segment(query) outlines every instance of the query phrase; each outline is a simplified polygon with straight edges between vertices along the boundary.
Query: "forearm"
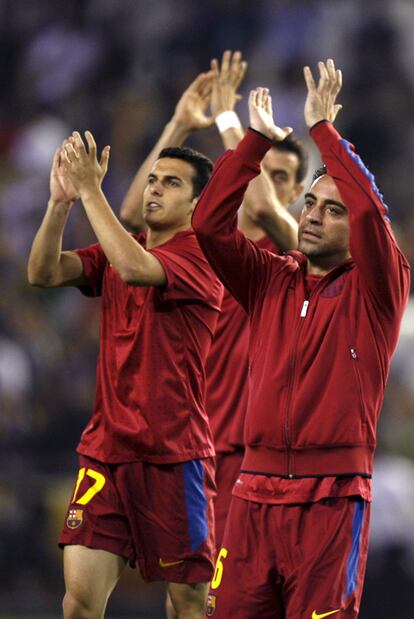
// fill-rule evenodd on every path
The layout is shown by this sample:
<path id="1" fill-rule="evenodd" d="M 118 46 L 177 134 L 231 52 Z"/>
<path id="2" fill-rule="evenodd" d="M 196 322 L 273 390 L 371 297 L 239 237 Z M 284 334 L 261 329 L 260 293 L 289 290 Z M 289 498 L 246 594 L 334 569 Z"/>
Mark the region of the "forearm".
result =
<path id="1" fill-rule="evenodd" d="M 234 150 L 237 146 L 244 136 L 244 131 L 241 127 L 239 128 L 232 127 L 221 133 L 220 134 L 225 150 L 231 149 Z"/>
<path id="2" fill-rule="evenodd" d="M 57 279 L 62 253 L 62 242 L 64 229 L 74 202 L 60 203 L 50 200 L 48 204 L 48 208 L 38 231 L 33 242 L 28 262 L 28 280 L 31 285 L 44 286 L 53 286 Z"/>
<path id="3" fill-rule="evenodd" d="M 227 152 L 216 164 L 213 174 L 198 203 L 193 215 L 192 224 L 205 255 L 225 285 L 246 309 L 248 305 L 248 287 L 253 280 L 252 273 L 256 267 L 257 258 L 253 246 L 237 228 L 237 212 L 249 182 L 260 172 L 260 161 L 272 143 L 249 133 L 235 152 Z"/>
<path id="4" fill-rule="evenodd" d="M 122 221 L 137 230 L 141 230 L 145 229 L 145 223 L 143 219 L 143 193 L 147 183 L 148 176 L 159 154 L 162 149 L 171 146 L 181 146 L 189 135 L 190 131 L 179 123 L 175 121 L 173 117 L 165 127 L 158 141 L 139 169 L 133 180 L 121 205 L 120 216 Z"/>
<path id="5" fill-rule="evenodd" d="M 240 210 L 239 223 L 240 228 L 248 234 L 248 229 L 250 222 L 262 229 L 278 249 L 284 251 L 297 248 L 297 230 L 298 226 L 296 221 L 279 202 L 277 196 L 269 178 L 263 168 L 261 174 L 250 182 L 244 198 L 243 204 Z"/>
<path id="6" fill-rule="evenodd" d="M 109 262 L 124 282 L 135 285 L 161 285 L 165 283 L 162 278 L 163 272 L 154 282 L 154 261 L 156 261 L 155 268 L 159 264 L 155 257 L 145 250 L 124 228 L 115 215 L 100 188 L 96 187 L 81 190 L 81 198 L 88 218 L 99 242 Z"/>

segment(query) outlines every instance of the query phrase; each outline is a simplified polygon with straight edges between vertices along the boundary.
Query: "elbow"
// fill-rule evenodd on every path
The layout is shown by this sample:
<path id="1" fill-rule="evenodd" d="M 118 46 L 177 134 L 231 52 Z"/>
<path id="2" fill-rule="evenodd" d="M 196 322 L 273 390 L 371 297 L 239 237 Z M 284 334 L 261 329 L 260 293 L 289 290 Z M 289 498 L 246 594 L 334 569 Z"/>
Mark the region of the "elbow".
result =
<path id="1" fill-rule="evenodd" d="M 35 268 L 29 263 L 27 270 L 27 280 L 30 286 L 39 287 L 45 288 L 51 285 L 50 281 L 50 277 L 46 274 L 41 272 L 41 270 Z"/>
<path id="2" fill-rule="evenodd" d="M 127 225 L 129 226 L 133 226 L 134 220 L 130 209 L 124 204 L 122 204 L 120 209 L 119 216 L 122 223 Z"/>
<path id="3" fill-rule="evenodd" d="M 30 285 L 34 287 L 46 288 L 51 286 L 51 284 L 49 280 L 43 276 L 40 275 L 32 272 L 28 270 L 27 275 L 27 280 L 29 284 Z"/>
<path id="4" fill-rule="evenodd" d="M 252 222 L 256 225 L 261 226 L 267 222 L 269 218 L 269 215 L 274 215 L 276 209 L 274 205 L 265 201 L 250 203 L 246 202 L 244 206 L 246 214 Z"/>
<path id="5" fill-rule="evenodd" d="M 124 225 L 137 232 L 145 230 L 145 225 L 142 217 L 140 217 L 138 210 L 135 208 L 131 208 L 127 203 L 123 203 L 120 209 L 119 216 L 121 221 Z"/>
<path id="6" fill-rule="evenodd" d="M 116 271 L 123 282 L 129 285 L 142 285 L 143 276 L 139 267 L 133 266 L 129 264 L 123 263 L 116 266 Z"/>

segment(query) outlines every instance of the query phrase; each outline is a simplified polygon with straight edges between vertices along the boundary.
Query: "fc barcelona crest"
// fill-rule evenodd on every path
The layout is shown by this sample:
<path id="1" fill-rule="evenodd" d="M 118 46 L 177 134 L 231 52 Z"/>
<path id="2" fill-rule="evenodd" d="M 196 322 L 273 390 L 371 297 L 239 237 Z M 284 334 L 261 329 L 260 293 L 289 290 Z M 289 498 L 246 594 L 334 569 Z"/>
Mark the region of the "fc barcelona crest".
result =
<path id="1" fill-rule="evenodd" d="M 209 593 L 207 601 L 207 605 L 206 616 L 211 618 L 214 614 L 216 609 L 216 596 Z"/>
<path id="2" fill-rule="evenodd" d="M 81 509 L 70 509 L 69 512 L 66 523 L 68 528 L 72 529 L 76 529 L 77 528 L 82 524 L 83 520 L 83 510 Z"/>

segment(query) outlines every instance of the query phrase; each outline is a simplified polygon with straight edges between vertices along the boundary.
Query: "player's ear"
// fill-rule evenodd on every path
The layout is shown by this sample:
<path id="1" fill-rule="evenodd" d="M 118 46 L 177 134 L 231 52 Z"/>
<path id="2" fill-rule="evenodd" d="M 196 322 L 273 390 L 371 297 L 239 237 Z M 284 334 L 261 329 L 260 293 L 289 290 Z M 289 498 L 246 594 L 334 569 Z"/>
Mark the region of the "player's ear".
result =
<path id="1" fill-rule="evenodd" d="M 199 195 L 194 197 L 193 198 L 191 202 L 191 212 L 193 212 L 199 200 L 200 196 Z"/>

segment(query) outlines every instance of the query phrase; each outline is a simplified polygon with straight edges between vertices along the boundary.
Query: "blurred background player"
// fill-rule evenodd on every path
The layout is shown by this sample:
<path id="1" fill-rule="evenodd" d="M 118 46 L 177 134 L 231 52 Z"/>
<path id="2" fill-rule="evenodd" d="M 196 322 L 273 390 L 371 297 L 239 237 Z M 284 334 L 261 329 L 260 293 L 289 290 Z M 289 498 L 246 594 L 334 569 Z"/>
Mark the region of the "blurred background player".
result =
<path id="1" fill-rule="evenodd" d="M 260 172 L 260 161 L 271 146 L 271 138 L 283 141 L 292 130 L 275 126 L 268 89 L 259 88 L 249 94 L 250 128 L 236 150 L 221 157 L 192 219 L 193 227 L 211 264 L 251 317 L 250 346 L 251 389 L 245 425 L 245 453 L 241 472 L 236 484 L 208 601 L 207 616 L 272 619 L 276 614 L 291 619 L 306 617 L 314 619 L 334 615 L 358 617 L 367 555 L 373 457 L 376 441 L 376 427 L 391 357 L 397 344 L 401 321 L 409 291 L 409 265 L 397 245 L 389 225 L 388 210 L 374 181 L 350 143 L 343 139 L 331 124 L 342 106 L 335 103 L 343 80 L 332 60 L 319 64 L 320 78 L 316 87 L 309 66 L 304 71 L 308 92 L 304 111 L 305 121 L 327 167 L 318 171 L 307 194 L 299 225 L 299 252 L 289 252 L 287 256 L 274 256 L 248 241 L 237 228 L 237 211 L 249 181 Z"/>
<path id="2" fill-rule="evenodd" d="M 63 605 L 65 619 L 100 619 L 104 615 L 106 604 L 127 562 L 137 563 L 145 581 L 166 581 L 179 619 L 200 619 L 204 612 L 208 581 L 212 575 L 215 550 L 213 541 L 214 451 L 207 415 L 204 410 L 204 366 L 221 304 L 222 287 L 212 272 L 189 226 L 192 211 L 212 169 L 211 160 L 190 149 L 165 149 L 151 168 L 144 192 L 144 218 L 149 232 L 132 237 L 118 221 L 100 188 L 108 167 L 109 147 L 105 148 L 99 162 L 92 133 L 86 132 L 87 149 L 79 133 L 75 132 L 55 154 L 51 173 L 49 206 L 33 243 L 28 266 L 29 283 L 42 287 L 77 286 L 86 296 L 102 296 L 99 357 L 94 411 L 78 445 L 80 470 L 59 542 L 64 549 L 65 595 Z M 79 196 L 99 243 L 76 251 L 62 251 L 62 236 L 70 211 Z"/>
<path id="3" fill-rule="evenodd" d="M 243 428 L 248 396 L 249 370 L 248 366 L 249 320 L 245 311 L 229 292 L 225 289 L 222 306 L 206 368 L 206 408 L 210 421 L 215 444 L 217 496 L 215 502 L 216 547 L 220 549 L 233 486 L 239 473 L 244 452 L 243 441 Z M 237 92 L 248 66 L 239 51 L 233 52 L 226 50 L 220 64 L 217 59 L 212 60 L 210 72 L 199 75 L 181 97 L 174 114 L 148 158 L 138 172 L 121 208 L 121 218 L 132 227 L 142 227 L 142 191 L 146 172 L 153 164 L 159 150 L 169 145 L 180 146 L 192 131 L 209 127 L 214 121 L 219 129 L 225 149 L 235 148 L 245 134 L 234 108 L 239 97 Z M 286 140 L 280 143 L 276 142 L 264 158 L 262 172 L 248 187 L 239 214 L 239 228 L 260 247 L 276 253 L 295 248 L 297 244 L 297 224 L 286 208 L 297 200 L 303 189 L 303 181 L 307 173 L 308 155 L 301 142 L 290 135 Z M 175 613 L 167 601 L 167 615 L 173 619 Z M 210 103 L 211 116 L 205 114 Z"/>

